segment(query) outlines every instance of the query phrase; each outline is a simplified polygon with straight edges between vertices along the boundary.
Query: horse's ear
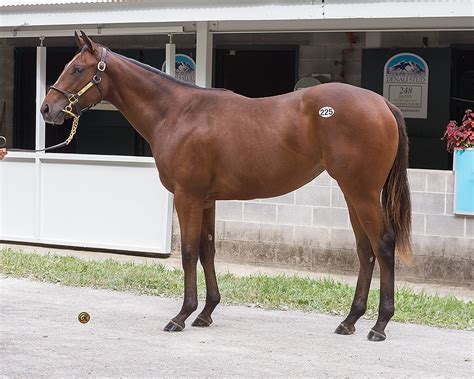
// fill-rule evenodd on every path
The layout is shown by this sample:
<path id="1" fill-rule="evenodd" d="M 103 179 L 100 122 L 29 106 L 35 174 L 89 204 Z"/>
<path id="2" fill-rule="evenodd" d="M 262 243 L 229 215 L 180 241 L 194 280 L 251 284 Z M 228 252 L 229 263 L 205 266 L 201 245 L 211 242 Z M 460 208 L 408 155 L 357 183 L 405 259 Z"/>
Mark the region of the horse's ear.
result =
<path id="1" fill-rule="evenodd" d="M 75 40 L 77 45 L 79 49 L 82 49 L 85 44 L 81 38 L 75 30 L 74 34 L 75 36 Z"/>
<path id="2" fill-rule="evenodd" d="M 84 31 L 81 30 L 81 33 L 82 39 L 85 45 L 87 46 L 91 53 L 92 53 L 95 51 L 96 47 L 95 43 L 86 35 Z"/>

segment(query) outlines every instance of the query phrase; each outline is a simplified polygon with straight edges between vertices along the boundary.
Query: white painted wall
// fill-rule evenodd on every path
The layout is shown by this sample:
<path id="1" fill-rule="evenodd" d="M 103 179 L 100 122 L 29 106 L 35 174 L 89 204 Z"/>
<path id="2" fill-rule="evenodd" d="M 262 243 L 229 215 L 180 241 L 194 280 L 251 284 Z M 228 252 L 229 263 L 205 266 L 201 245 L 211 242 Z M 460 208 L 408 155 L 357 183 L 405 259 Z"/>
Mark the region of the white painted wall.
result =
<path id="1" fill-rule="evenodd" d="M 153 158 L 143 157 L 128 157 L 61 154 L 10 153 L 6 159 L 0 163 L 0 240 L 30 242 L 82 247 L 88 247 L 160 253 L 170 252 L 172 201 L 170 193 L 161 185 Z"/>

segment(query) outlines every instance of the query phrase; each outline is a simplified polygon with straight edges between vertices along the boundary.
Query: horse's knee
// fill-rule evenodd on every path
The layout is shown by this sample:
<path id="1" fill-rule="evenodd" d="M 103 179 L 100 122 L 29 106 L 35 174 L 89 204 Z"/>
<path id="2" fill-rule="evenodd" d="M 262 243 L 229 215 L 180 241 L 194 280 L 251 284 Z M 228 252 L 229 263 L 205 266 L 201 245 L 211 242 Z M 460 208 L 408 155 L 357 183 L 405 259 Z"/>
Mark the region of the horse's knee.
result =
<path id="1" fill-rule="evenodd" d="M 197 252 L 193 251 L 193 249 L 187 248 L 183 248 L 182 251 L 181 251 L 183 264 L 197 262 Z"/>
<path id="2" fill-rule="evenodd" d="M 208 244 L 210 245 L 200 247 L 199 256 L 199 258 L 202 264 L 210 264 L 214 262 L 215 252 L 215 248 L 213 244 L 212 245 Z"/>

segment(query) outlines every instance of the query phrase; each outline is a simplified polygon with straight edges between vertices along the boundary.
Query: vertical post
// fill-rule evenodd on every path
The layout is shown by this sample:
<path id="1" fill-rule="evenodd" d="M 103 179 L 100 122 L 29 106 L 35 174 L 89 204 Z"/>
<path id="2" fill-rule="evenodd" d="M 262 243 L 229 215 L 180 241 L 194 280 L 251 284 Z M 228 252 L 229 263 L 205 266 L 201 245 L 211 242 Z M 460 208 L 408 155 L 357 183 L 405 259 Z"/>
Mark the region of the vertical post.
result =
<path id="1" fill-rule="evenodd" d="M 170 33 L 170 43 L 166 44 L 166 74 L 175 77 L 175 71 L 176 51 L 176 45 L 172 43 L 172 36 Z"/>
<path id="2" fill-rule="evenodd" d="M 41 106 L 45 97 L 46 91 L 46 56 L 47 52 L 46 47 L 43 46 L 44 37 L 40 37 L 40 46 L 37 47 L 36 72 L 36 95 L 35 118 L 35 149 L 43 149 L 45 146 L 45 123 L 41 114 Z M 41 159 L 38 154 L 35 159 L 35 239 L 40 240 L 42 233 L 42 207 L 41 203 L 42 193 L 42 174 Z"/>
<path id="3" fill-rule="evenodd" d="M 368 48 L 380 48 L 382 45 L 381 36 L 381 32 L 366 32 L 366 40 L 365 47 Z"/>
<path id="4" fill-rule="evenodd" d="M 168 192 L 167 196 L 168 208 L 167 220 L 164 233 L 165 233 L 164 239 L 165 241 L 164 248 L 164 252 L 171 252 L 172 228 L 172 224 L 174 205 L 174 197 L 172 193 Z M 172 41 L 172 34 L 169 34 L 170 40 L 168 44 L 166 44 L 166 73 L 171 76 L 175 77 L 176 57 L 176 45 Z"/>
<path id="5" fill-rule="evenodd" d="M 40 37 L 41 43 L 37 48 L 36 65 L 36 107 L 35 112 L 36 120 L 35 149 L 41 149 L 45 147 L 45 123 L 43 120 L 40 109 L 46 93 L 46 47 L 43 46 L 44 37 Z"/>
<path id="6" fill-rule="evenodd" d="M 213 36 L 209 30 L 209 26 L 208 22 L 197 22 L 197 26 L 196 69 L 196 85 L 209 88 L 212 84 L 212 70 Z"/>

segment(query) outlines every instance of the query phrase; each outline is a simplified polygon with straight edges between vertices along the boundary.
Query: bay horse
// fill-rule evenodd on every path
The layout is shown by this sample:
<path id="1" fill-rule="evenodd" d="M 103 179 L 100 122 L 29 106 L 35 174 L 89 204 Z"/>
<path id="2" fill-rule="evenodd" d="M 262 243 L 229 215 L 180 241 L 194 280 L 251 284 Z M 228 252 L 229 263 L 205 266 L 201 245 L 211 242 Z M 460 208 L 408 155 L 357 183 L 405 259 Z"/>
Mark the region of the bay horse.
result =
<path id="1" fill-rule="evenodd" d="M 375 259 L 380 266 L 380 301 L 378 318 L 367 338 L 372 341 L 386 340 L 385 328 L 394 313 L 394 274 L 395 248 L 403 261 L 410 261 L 411 204 L 407 177 L 408 142 L 404 120 L 400 111 L 381 96 L 368 90 L 340 83 L 329 83 L 278 96 L 252 99 L 224 90 L 202 88 L 181 82 L 152 67 L 117 54 L 91 40 L 84 32 L 80 36 L 75 33 L 79 51 L 67 65 L 45 98 L 41 110 L 44 120 L 49 123 L 61 124 L 68 115 L 77 116 L 83 110 L 104 99 L 115 105 L 151 147 L 161 181 L 166 189 L 173 193 L 181 234 L 182 263 L 185 277 L 184 298 L 181 310 L 163 329 L 170 332 L 183 330 L 187 319 L 198 307 L 196 269 L 198 258 L 203 266 L 206 283 L 206 304 L 192 325 L 207 328 L 212 322 L 211 314 L 220 300 L 214 265 L 215 249 L 215 204 L 217 200 L 244 200 L 279 196 L 294 190 L 309 182 L 325 170 L 337 181 L 345 196 L 354 233 L 360 266 L 354 299 L 348 317 L 335 329 L 336 334 L 354 334 L 356 321 L 365 313 Z"/>

